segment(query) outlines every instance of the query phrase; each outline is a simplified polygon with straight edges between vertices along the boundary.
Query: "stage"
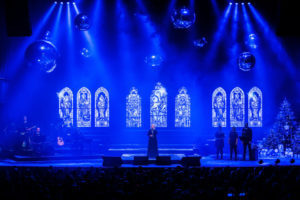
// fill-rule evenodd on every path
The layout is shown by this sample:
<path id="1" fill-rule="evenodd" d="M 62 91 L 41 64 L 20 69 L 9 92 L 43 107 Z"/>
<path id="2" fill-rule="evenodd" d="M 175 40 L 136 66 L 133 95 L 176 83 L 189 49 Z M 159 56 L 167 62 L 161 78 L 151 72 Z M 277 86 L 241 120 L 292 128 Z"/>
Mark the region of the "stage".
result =
<path id="1" fill-rule="evenodd" d="M 51 167 L 49 166 L 56 167 L 103 167 L 103 154 L 96 155 L 58 155 L 38 157 L 30 156 L 15 156 L 11 158 L 1 159 L 0 162 L 0 167 Z M 260 158 L 256 161 L 242 161 L 242 155 L 238 155 L 238 160 L 236 161 L 229 159 L 229 154 L 224 154 L 224 160 L 217 160 L 214 155 L 207 156 L 203 156 L 196 154 L 187 156 L 190 157 L 196 157 L 200 156 L 201 167 L 231 167 L 235 168 L 240 167 L 255 167 L 278 166 L 300 166 L 300 158 L 294 158 L 295 163 L 291 163 L 291 158 L 279 158 L 280 162 L 277 164 L 275 163 L 278 158 Z M 187 155 L 178 153 L 179 154 L 160 154 L 160 156 L 171 156 L 171 165 L 159 165 L 155 164 L 155 160 L 149 160 L 149 164 L 143 165 L 136 165 L 133 161 L 135 156 L 145 156 L 145 154 L 122 154 L 121 157 L 123 164 L 119 167 L 138 167 L 140 166 L 148 168 L 152 168 L 156 167 L 163 168 L 169 168 L 181 166 L 181 159 Z M 260 165 L 259 161 L 263 161 Z"/>

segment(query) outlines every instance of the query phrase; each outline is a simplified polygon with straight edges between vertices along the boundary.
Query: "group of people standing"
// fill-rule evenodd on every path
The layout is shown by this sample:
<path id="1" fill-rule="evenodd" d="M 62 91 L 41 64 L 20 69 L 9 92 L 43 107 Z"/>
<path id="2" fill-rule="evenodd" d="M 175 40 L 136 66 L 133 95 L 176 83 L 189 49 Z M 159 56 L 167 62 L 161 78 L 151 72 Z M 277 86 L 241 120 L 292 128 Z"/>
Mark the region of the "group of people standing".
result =
<path id="1" fill-rule="evenodd" d="M 230 147 L 230 159 L 232 160 L 233 155 L 233 151 L 235 155 L 235 160 L 237 160 L 237 151 L 238 139 L 242 140 L 243 146 L 243 160 L 246 160 L 246 153 L 248 148 L 249 158 L 250 161 L 252 157 L 251 145 L 252 139 L 252 129 L 248 127 L 248 123 L 244 123 L 246 124 L 242 130 L 242 135 L 239 137 L 235 127 L 232 127 L 231 132 L 230 130 L 228 142 Z M 221 126 L 220 125 L 215 135 L 215 141 L 217 153 L 216 159 L 223 159 L 223 152 L 225 135 L 223 131 Z"/>

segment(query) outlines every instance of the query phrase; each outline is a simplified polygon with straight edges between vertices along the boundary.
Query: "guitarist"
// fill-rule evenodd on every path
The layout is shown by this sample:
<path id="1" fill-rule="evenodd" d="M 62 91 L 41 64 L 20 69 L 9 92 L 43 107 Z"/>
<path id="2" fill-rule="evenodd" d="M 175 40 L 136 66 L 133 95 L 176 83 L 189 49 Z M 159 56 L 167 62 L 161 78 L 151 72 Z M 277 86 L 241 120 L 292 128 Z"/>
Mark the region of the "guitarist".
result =
<path id="1" fill-rule="evenodd" d="M 30 134 L 32 129 L 36 127 L 34 126 L 32 126 L 28 121 L 28 119 L 26 115 L 23 118 L 23 123 L 21 125 L 19 132 L 19 146 L 21 149 L 22 150 L 26 150 L 30 148 L 30 142 L 31 144 L 30 138 Z"/>
<path id="2" fill-rule="evenodd" d="M 251 160 L 251 150 L 252 134 L 252 129 L 248 127 L 248 123 L 245 123 L 245 127 L 242 130 L 242 136 L 240 136 L 241 141 L 242 139 L 243 145 L 243 160 L 247 159 L 246 158 L 246 151 L 248 147 L 249 155 L 249 160 Z"/>

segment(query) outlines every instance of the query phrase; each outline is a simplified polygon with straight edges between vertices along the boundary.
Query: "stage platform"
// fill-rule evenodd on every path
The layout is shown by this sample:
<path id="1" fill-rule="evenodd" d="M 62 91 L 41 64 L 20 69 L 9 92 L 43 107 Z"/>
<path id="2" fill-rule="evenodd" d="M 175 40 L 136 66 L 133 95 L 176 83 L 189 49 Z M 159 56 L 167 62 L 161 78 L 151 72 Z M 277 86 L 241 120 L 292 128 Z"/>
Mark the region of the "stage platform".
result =
<path id="1" fill-rule="evenodd" d="M 0 166 L 34 167 L 47 167 L 51 166 L 56 167 L 103 167 L 103 161 L 102 157 L 108 155 L 101 154 L 96 155 L 57 155 L 40 157 L 28 156 L 15 156 L 11 158 L 1 159 L 0 162 Z M 201 167 L 249 167 L 272 166 L 300 166 L 300 158 L 294 158 L 295 162 L 291 164 L 291 158 L 279 158 L 281 163 L 275 164 L 276 158 L 261 158 L 256 161 L 242 161 L 240 154 L 237 161 L 230 160 L 228 154 L 225 154 L 223 160 L 219 160 L 215 159 L 215 155 L 205 156 L 196 154 L 192 155 L 188 155 L 188 157 L 195 156 L 201 156 Z M 148 165 L 134 165 L 133 162 L 134 156 L 145 156 L 145 154 L 122 154 L 121 156 L 123 163 L 120 167 L 140 167 L 138 166 L 147 167 L 174 167 L 181 166 L 181 159 L 187 155 L 178 153 L 179 154 L 160 154 L 160 156 L 171 156 L 171 165 L 156 165 L 153 159 Z M 263 160 L 263 163 L 259 164 L 259 160 Z"/>

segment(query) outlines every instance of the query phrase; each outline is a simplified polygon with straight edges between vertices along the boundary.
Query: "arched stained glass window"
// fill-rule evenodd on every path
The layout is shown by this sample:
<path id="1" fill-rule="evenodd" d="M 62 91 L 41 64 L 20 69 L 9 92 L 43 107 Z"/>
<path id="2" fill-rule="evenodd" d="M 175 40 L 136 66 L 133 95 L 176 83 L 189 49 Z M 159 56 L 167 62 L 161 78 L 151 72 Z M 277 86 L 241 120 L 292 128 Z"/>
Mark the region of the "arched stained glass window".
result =
<path id="1" fill-rule="evenodd" d="M 97 89 L 95 93 L 95 127 L 109 127 L 109 94 L 107 90 L 103 87 L 101 87 Z"/>
<path id="2" fill-rule="evenodd" d="M 70 127 L 73 123 L 73 94 L 70 88 L 66 87 L 65 87 L 58 93 L 57 93 L 59 100 L 59 115 L 60 117 L 63 121 L 66 126 Z"/>
<path id="3" fill-rule="evenodd" d="M 220 124 L 222 127 L 226 127 L 226 93 L 224 89 L 220 87 L 216 88 L 218 89 L 215 89 L 212 95 L 212 126 L 214 127 L 218 127 Z"/>
<path id="4" fill-rule="evenodd" d="M 89 90 L 85 87 L 82 87 L 77 93 L 77 127 L 91 127 L 91 94 Z"/>
<path id="5" fill-rule="evenodd" d="M 263 100 L 262 93 L 260 89 L 256 87 L 254 87 L 249 91 L 248 96 L 248 121 L 249 127 L 262 127 L 262 120 L 263 108 L 262 110 Z"/>
<path id="6" fill-rule="evenodd" d="M 190 111 L 191 113 L 190 104 L 190 97 L 187 93 L 187 92 L 186 88 L 182 87 L 179 91 L 179 94 L 176 96 L 175 101 L 175 127 L 190 127 L 191 124 L 190 119 Z"/>
<path id="7" fill-rule="evenodd" d="M 137 89 L 133 87 L 130 92 L 126 99 L 126 127 L 141 127 L 141 98 L 139 94 L 138 93 Z"/>
<path id="8" fill-rule="evenodd" d="M 245 122 L 245 97 L 244 93 L 242 89 L 238 87 L 236 87 L 231 91 L 230 96 L 230 126 L 233 127 L 243 127 Z"/>
<path id="9" fill-rule="evenodd" d="M 150 124 L 153 124 L 157 127 L 167 127 L 167 93 L 165 88 L 158 82 L 155 87 L 155 88 L 152 92 L 151 96 L 150 97 Z"/>

